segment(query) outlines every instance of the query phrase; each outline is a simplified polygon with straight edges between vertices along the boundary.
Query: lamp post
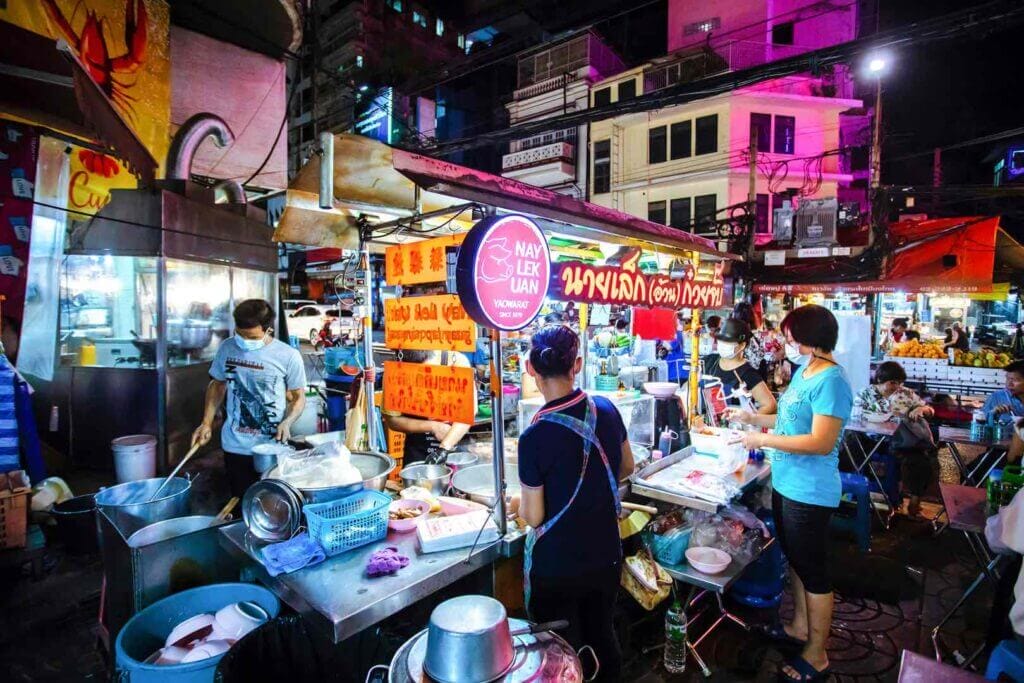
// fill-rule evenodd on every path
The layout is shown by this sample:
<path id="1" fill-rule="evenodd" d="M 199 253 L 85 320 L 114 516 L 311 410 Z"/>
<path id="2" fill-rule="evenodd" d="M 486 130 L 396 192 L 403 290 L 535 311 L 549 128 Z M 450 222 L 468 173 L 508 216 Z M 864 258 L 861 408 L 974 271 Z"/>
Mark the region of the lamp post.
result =
<path id="1" fill-rule="evenodd" d="M 880 175 L 881 153 L 880 139 L 882 108 L 881 91 L 881 77 L 887 69 L 887 60 L 880 56 L 874 56 L 867 62 L 867 71 L 869 75 L 875 78 L 876 90 L 874 113 L 874 122 L 871 153 L 869 186 L 873 191 L 880 186 Z"/>

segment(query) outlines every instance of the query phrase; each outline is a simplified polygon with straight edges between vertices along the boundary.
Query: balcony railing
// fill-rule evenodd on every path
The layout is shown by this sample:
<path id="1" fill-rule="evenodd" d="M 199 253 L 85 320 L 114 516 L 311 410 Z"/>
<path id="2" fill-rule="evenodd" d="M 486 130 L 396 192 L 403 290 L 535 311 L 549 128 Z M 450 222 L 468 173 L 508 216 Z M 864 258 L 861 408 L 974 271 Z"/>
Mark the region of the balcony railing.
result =
<path id="1" fill-rule="evenodd" d="M 577 128 L 570 128 L 549 132 L 520 140 L 510 142 L 510 153 L 514 153 L 536 148 L 550 145 L 557 142 L 567 142 L 575 144 L 577 133 Z"/>
<path id="2" fill-rule="evenodd" d="M 555 161 L 572 161 L 574 157 L 574 145 L 564 142 L 560 142 L 504 155 L 502 161 L 502 170 L 506 171 L 538 165 Z"/>
<path id="3" fill-rule="evenodd" d="M 735 40 L 706 48 L 702 48 L 684 55 L 673 61 L 654 65 L 644 70 L 644 94 L 682 83 L 688 82 L 723 72 L 740 70 L 795 56 L 810 51 L 810 47 L 739 40 Z"/>

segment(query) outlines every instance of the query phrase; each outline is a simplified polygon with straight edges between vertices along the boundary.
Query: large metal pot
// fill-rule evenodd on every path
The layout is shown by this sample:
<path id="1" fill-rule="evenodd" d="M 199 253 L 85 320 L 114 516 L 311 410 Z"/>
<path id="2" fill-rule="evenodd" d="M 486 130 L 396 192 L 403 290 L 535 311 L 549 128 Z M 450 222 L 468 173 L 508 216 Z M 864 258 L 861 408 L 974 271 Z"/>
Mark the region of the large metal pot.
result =
<path id="1" fill-rule="evenodd" d="M 455 492 L 473 501 L 492 507 L 495 503 L 494 493 L 495 489 L 493 464 L 481 464 L 465 468 L 460 468 L 452 477 L 451 484 Z M 505 463 L 506 496 L 518 496 L 521 491 L 518 474 L 518 465 Z"/>
<path id="2" fill-rule="evenodd" d="M 179 344 L 181 349 L 190 350 L 203 349 L 210 345 L 213 331 L 211 323 L 207 321 L 187 320 L 182 324 Z"/>
<path id="3" fill-rule="evenodd" d="M 515 653 L 506 610 L 500 602 L 490 597 L 478 595 L 466 595 L 447 600 L 433 610 L 429 623 L 425 658 L 423 664 L 425 672 L 438 683 L 473 683 L 477 681 L 491 681 L 504 675 L 513 665 Z"/>
<path id="4" fill-rule="evenodd" d="M 129 547 L 136 548 L 149 545 L 190 533 L 211 526 L 217 520 L 215 516 L 195 515 L 164 520 L 147 526 L 135 532 L 126 540 Z"/>
<path id="5" fill-rule="evenodd" d="M 363 482 L 344 486 L 339 486 L 315 488 L 298 488 L 306 503 L 317 503 L 330 501 L 366 489 L 382 491 L 389 476 L 396 466 L 395 460 L 385 453 L 373 452 L 357 452 L 351 452 L 351 462 L 359 471 L 363 477 Z M 274 467 L 263 474 L 263 478 L 282 479 L 278 474 L 278 468 Z"/>
<path id="6" fill-rule="evenodd" d="M 170 480 L 157 499 L 149 501 L 166 479 L 161 477 L 130 482 L 106 488 L 95 495 L 96 506 L 108 516 L 125 538 L 144 527 L 162 520 L 185 516 L 188 512 L 191 482 L 183 477 L 176 477 Z"/>
<path id="7" fill-rule="evenodd" d="M 453 474 L 453 469 L 445 465 L 420 463 L 411 464 L 400 471 L 399 475 L 405 488 L 415 486 L 423 488 L 438 496 L 444 495 L 447 491 Z"/>

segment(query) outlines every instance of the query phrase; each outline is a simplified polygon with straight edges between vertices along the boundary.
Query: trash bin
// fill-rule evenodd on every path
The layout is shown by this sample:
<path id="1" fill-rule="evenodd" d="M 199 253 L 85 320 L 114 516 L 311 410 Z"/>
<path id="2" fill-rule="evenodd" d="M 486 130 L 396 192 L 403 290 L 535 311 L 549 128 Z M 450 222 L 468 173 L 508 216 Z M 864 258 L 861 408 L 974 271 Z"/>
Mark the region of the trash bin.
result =
<path id="1" fill-rule="evenodd" d="M 338 680 L 339 671 L 322 646 L 318 648 L 319 636 L 313 634 L 301 616 L 297 613 L 273 619 L 251 632 L 235 644 L 224 656 L 217 665 L 215 681 L 227 683 L 246 683 L 258 680 L 298 683 L 302 681 L 325 681 Z"/>

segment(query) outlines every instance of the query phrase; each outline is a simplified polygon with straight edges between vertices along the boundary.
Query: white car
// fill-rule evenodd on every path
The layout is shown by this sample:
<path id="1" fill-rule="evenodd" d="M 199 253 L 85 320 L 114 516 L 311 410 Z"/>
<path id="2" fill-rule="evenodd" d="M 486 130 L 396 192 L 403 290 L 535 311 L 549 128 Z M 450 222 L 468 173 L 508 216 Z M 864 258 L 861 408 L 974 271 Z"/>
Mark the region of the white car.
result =
<path id="1" fill-rule="evenodd" d="M 286 316 L 290 316 L 301 307 L 309 305 L 317 305 L 317 302 L 313 300 L 293 299 L 284 299 L 282 302 L 282 307 Z"/>
<path id="2" fill-rule="evenodd" d="M 286 319 L 289 335 L 297 336 L 301 340 L 306 340 L 313 344 L 317 341 L 320 331 L 328 320 L 336 320 L 338 316 L 338 310 L 336 306 L 317 304 L 303 305 L 287 315 Z"/>

